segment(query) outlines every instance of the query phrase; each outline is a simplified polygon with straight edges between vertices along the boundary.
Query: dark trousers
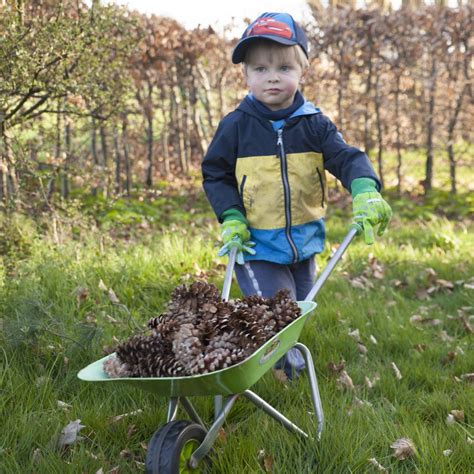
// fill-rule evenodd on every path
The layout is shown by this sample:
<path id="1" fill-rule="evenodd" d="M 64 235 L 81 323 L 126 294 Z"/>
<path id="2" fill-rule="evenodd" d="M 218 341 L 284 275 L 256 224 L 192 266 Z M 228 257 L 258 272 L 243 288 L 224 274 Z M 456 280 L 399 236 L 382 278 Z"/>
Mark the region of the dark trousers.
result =
<path id="1" fill-rule="evenodd" d="M 314 258 L 311 258 L 295 264 L 285 265 L 277 264 L 272 262 L 257 260 L 247 262 L 243 265 L 235 265 L 235 272 L 240 289 L 245 296 L 254 295 L 258 295 L 267 298 L 274 296 L 277 291 L 285 288 L 289 290 L 291 298 L 298 301 L 303 300 L 310 291 L 314 283 L 316 272 L 316 268 Z M 293 348 L 288 351 L 284 357 L 277 362 L 275 368 L 283 369 L 290 380 L 306 366 L 304 360 L 300 352 Z"/>

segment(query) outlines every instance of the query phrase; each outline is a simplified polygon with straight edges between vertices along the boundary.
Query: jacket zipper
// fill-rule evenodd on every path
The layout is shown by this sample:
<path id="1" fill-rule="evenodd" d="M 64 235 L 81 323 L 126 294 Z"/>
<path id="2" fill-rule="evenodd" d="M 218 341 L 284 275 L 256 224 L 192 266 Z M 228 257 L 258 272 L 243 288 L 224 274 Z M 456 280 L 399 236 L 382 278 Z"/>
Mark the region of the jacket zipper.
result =
<path id="1" fill-rule="evenodd" d="M 280 160 L 281 174 L 283 185 L 284 193 L 285 215 L 286 224 L 285 225 L 285 234 L 289 244 L 293 253 L 293 263 L 298 262 L 298 252 L 291 235 L 291 204 L 290 189 L 288 175 L 287 161 L 283 143 L 283 130 L 279 129 L 277 132 L 278 137 L 277 140 L 277 144 L 280 154 Z"/>
<path id="2" fill-rule="evenodd" d="M 321 203 L 321 207 L 324 208 L 325 204 L 325 197 L 323 181 L 321 173 L 319 169 L 318 167 L 317 170 L 322 194 Z"/>
<path id="3" fill-rule="evenodd" d="M 247 178 L 247 175 L 243 175 L 242 180 L 240 184 L 240 189 L 239 189 L 241 197 L 243 200 L 243 195 L 245 183 Z"/>

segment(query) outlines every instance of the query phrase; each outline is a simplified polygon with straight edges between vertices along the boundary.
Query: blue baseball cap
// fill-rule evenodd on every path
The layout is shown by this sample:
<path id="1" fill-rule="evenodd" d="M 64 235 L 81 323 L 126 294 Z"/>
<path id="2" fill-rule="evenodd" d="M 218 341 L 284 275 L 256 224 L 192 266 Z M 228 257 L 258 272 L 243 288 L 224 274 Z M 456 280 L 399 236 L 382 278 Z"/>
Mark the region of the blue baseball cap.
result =
<path id="1" fill-rule="evenodd" d="M 266 12 L 261 15 L 247 27 L 232 53 L 232 63 L 238 64 L 244 61 L 246 52 L 250 44 L 254 41 L 259 38 L 267 39 L 285 45 L 299 45 L 303 50 L 308 58 L 308 44 L 306 36 L 301 27 L 296 23 L 291 15 L 284 13 L 270 13 Z"/>

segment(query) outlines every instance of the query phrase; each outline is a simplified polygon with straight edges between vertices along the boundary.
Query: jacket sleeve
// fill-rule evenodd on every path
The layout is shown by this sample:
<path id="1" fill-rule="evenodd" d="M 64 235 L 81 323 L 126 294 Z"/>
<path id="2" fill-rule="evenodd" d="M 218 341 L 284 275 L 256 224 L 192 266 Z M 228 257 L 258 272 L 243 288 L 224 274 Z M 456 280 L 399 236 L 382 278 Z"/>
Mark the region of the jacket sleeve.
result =
<path id="1" fill-rule="evenodd" d="M 319 139 L 325 167 L 331 174 L 341 181 L 342 185 L 350 192 L 351 188 L 351 184 L 354 179 L 363 177 L 373 179 L 377 184 L 377 189 L 380 190 L 381 184 L 366 154 L 357 148 L 348 145 L 344 140 L 341 134 L 329 118 L 323 115 L 317 116 L 317 132 Z"/>
<path id="2" fill-rule="evenodd" d="M 230 116 L 226 116 L 220 123 L 213 139 L 210 144 L 202 163 L 203 186 L 207 197 L 216 215 L 220 222 L 222 213 L 230 208 L 237 208 L 245 217 L 245 210 L 238 189 L 237 181 L 235 175 L 235 168 L 237 156 L 237 128 L 234 120 Z"/>

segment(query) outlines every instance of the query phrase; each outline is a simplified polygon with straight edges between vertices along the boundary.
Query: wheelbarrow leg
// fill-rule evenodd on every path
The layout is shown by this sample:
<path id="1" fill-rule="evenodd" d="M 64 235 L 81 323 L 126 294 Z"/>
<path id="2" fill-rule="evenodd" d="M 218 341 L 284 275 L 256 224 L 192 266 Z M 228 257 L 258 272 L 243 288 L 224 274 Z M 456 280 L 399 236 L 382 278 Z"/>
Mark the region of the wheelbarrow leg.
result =
<path id="1" fill-rule="evenodd" d="M 324 415 L 319 391 L 318 384 L 311 353 L 307 347 L 303 344 L 298 342 L 293 346 L 300 351 L 305 360 L 308 373 L 311 391 L 311 396 L 315 411 L 318 423 L 317 432 L 317 439 L 320 440 L 320 439 L 324 424 Z"/>
<path id="2" fill-rule="evenodd" d="M 308 439 L 308 435 L 303 431 L 299 427 L 293 423 L 277 410 L 253 392 L 247 389 L 243 394 L 248 399 L 258 407 L 260 408 L 273 418 L 281 423 L 290 431 L 299 434 L 304 437 Z"/>
<path id="3" fill-rule="evenodd" d="M 222 409 L 223 403 L 223 396 L 221 395 L 216 395 L 214 399 L 214 420 L 217 419 L 217 418 L 219 414 Z"/>
<path id="4" fill-rule="evenodd" d="M 218 435 L 220 429 L 224 423 L 225 419 L 239 395 L 239 393 L 226 398 L 222 409 L 216 419 L 210 427 L 206 436 L 201 444 L 192 455 L 188 463 L 191 469 L 195 469 L 200 461 L 204 458 L 211 448 Z"/>
<path id="5" fill-rule="evenodd" d="M 179 399 L 176 397 L 172 397 L 169 401 L 167 413 L 167 424 L 175 419 L 177 414 L 178 404 Z"/>
<path id="6" fill-rule="evenodd" d="M 207 432 L 207 428 L 194 407 L 188 398 L 183 396 L 184 397 L 180 397 L 180 400 L 185 410 L 190 417 L 194 422 L 200 424 Z"/>

